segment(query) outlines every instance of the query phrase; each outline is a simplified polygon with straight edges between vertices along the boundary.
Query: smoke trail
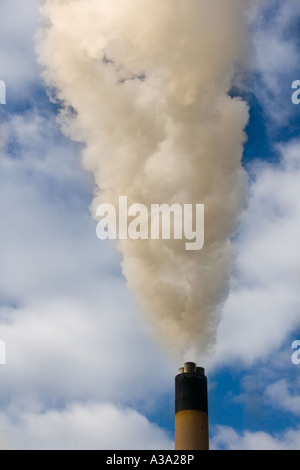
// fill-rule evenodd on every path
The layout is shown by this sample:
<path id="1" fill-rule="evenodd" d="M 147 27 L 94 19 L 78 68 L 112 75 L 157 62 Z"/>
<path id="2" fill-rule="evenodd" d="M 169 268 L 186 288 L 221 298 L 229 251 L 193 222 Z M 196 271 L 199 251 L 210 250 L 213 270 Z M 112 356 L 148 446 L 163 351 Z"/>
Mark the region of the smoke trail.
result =
<path id="1" fill-rule="evenodd" d="M 141 308 L 164 341 L 169 343 L 182 355 L 189 346 L 200 353 L 213 342 L 222 304 L 227 295 L 231 265 L 230 239 L 236 227 L 236 220 L 245 203 L 246 176 L 240 164 L 248 114 L 247 105 L 239 99 L 232 99 L 228 94 L 236 62 L 242 57 L 244 40 L 242 12 L 247 0 L 88 0 L 46 0 L 43 15 L 47 22 L 40 34 L 38 51 L 46 82 L 64 106 L 60 114 L 60 121 L 65 132 L 72 138 L 86 144 L 83 154 L 83 166 L 95 175 L 96 188 L 92 211 L 102 202 L 116 204 L 120 195 L 127 195 L 129 204 L 176 203 L 205 204 L 205 248 L 198 252 L 186 252 L 184 241 L 118 241 L 118 247 L 123 255 L 123 272 Z"/>

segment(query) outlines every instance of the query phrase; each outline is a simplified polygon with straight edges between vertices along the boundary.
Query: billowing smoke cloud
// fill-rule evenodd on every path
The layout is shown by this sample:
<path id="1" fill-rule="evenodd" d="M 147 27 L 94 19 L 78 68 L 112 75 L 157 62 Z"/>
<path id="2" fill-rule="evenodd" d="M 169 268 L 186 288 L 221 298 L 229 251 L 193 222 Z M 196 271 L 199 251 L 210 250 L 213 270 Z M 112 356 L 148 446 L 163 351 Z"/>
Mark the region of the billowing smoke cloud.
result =
<path id="1" fill-rule="evenodd" d="M 228 96 L 236 62 L 242 57 L 244 42 L 243 9 L 247 1 L 238 0 L 46 0 L 43 13 L 46 23 L 40 32 L 38 49 L 39 59 L 44 68 L 44 77 L 54 96 L 63 103 L 60 119 L 63 129 L 71 138 L 84 143 L 83 166 L 94 174 L 96 185 L 93 214 L 100 203 L 112 203 L 118 206 L 119 195 L 128 196 L 128 204 L 196 204 L 205 204 L 205 247 L 200 251 L 185 251 L 185 240 L 122 240 L 117 243 L 123 255 L 123 271 L 140 307 L 165 343 L 171 344 L 182 357 L 188 352 L 197 355 L 212 344 L 223 301 L 227 296 L 231 266 L 231 251 L 230 238 L 234 233 L 238 216 L 245 205 L 247 181 L 241 162 L 248 112 L 247 105 L 239 99 Z"/>

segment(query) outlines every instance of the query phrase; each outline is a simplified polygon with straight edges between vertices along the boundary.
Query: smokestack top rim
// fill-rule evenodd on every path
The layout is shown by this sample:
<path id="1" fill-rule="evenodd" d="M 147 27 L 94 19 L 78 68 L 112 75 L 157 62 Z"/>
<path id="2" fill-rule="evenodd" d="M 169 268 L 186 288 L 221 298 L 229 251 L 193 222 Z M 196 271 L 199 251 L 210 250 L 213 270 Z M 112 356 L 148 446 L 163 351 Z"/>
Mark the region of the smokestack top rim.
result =
<path id="1" fill-rule="evenodd" d="M 187 373 L 196 373 L 196 363 L 192 362 L 185 362 L 184 367 L 184 372 Z"/>
<path id="2" fill-rule="evenodd" d="M 194 374 L 200 376 L 204 376 L 205 378 L 205 368 L 200 366 L 197 366 L 196 363 L 192 362 L 186 362 L 184 365 L 184 367 L 180 367 L 178 370 L 178 375 L 187 374 Z"/>

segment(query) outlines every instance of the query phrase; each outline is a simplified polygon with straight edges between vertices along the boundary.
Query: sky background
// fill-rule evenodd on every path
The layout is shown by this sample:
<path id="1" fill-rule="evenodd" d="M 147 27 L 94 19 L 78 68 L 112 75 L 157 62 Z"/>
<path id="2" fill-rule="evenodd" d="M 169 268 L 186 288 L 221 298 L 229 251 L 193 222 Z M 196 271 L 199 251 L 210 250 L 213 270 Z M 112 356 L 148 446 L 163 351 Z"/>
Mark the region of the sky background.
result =
<path id="1" fill-rule="evenodd" d="M 38 25 L 41 0 L 0 0 L 0 77 L 7 85 L 7 104 L 0 106 L 0 340 L 6 342 L 7 364 L 0 367 L 0 447 L 9 449 L 172 449 L 174 438 L 174 377 L 179 366 L 160 345 L 141 316 L 121 271 L 121 258 L 112 241 L 100 242 L 96 236 L 96 224 L 90 213 L 94 187 L 93 176 L 81 168 L 81 145 L 73 142 L 63 135 L 57 122 L 57 106 L 49 100 L 36 57 L 34 36 Z M 300 133 L 300 107 L 292 104 L 292 82 L 300 79 L 300 5 L 298 0 L 258 1 L 249 15 L 249 45 L 247 58 L 238 68 L 231 94 L 243 97 L 251 107 L 243 163 L 249 175 L 249 199 L 233 241 L 235 255 L 230 294 L 224 306 L 214 351 L 204 362 L 208 376 L 211 447 L 215 449 L 300 449 L 300 366 L 292 363 L 292 342 L 300 339 Z"/>

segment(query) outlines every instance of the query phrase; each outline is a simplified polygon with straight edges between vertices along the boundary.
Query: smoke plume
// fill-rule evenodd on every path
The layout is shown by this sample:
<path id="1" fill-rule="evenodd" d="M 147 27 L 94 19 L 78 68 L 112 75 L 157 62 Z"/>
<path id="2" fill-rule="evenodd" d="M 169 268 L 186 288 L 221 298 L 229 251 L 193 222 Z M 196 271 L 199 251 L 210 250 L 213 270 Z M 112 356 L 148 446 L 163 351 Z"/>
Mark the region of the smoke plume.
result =
<path id="1" fill-rule="evenodd" d="M 65 133 L 74 140 L 84 143 L 83 166 L 95 175 L 95 195 L 92 207 L 94 217 L 99 203 L 113 203 L 117 208 L 119 196 L 128 196 L 128 204 L 196 204 L 205 204 L 205 247 L 200 251 L 186 252 L 184 240 L 121 240 L 117 242 L 123 257 L 122 269 L 140 308 L 160 337 L 183 357 L 188 352 L 197 356 L 213 343 L 222 305 L 228 293 L 232 254 L 230 240 L 236 229 L 237 219 L 245 204 L 247 180 L 241 163 L 248 113 L 248 106 L 240 99 L 229 96 L 235 65 L 242 57 L 244 45 L 243 9 L 247 0 L 46 0 L 42 12 L 44 24 L 39 34 L 38 47 L 39 60 L 44 68 L 44 77 L 53 97 L 61 104 L 59 119 Z"/>

